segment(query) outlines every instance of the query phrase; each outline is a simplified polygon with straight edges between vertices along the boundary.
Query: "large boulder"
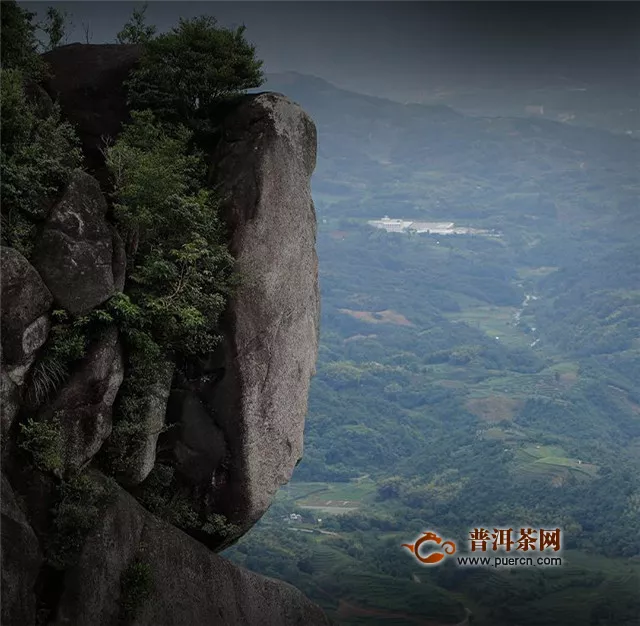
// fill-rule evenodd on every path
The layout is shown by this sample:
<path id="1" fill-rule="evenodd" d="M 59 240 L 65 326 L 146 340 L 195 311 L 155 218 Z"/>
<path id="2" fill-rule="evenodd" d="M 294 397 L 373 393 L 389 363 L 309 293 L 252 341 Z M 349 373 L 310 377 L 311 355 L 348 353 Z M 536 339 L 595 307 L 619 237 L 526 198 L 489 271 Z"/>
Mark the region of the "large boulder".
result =
<path id="1" fill-rule="evenodd" d="M 221 121 L 221 140 L 210 147 L 211 180 L 224 194 L 222 210 L 229 228 L 230 248 L 244 281 L 229 302 L 222 324 L 223 341 L 215 358 L 185 375 L 183 362 L 177 366 L 172 388 L 168 376 L 150 391 L 149 411 L 144 417 L 149 433 L 137 456 L 139 472 L 129 480 L 133 485 L 144 478 L 155 461 L 172 464 L 179 487 L 198 501 L 190 503 L 203 520 L 210 514 L 222 514 L 237 533 L 224 539 L 229 543 L 248 530 L 268 508 L 279 486 L 287 482 L 301 456 L 308 391 L 317 356 L 319 317 L 318 275 L 315 248 L 316 222 L 309 184 L 316 160 L 316 130 L 310 118 L 296 105 L 277 93 L 239 97 L 216 122 Z M 121 583 L 133 559 L 141 558 L 153 572 L 153 592 L 132 623 L 138 625 L 218 624 L 312 625 L 328 623 L 321 611 L 290 586 L 240 570 L 205 547 L 221 548 L 218 538 L 191 537 L 151 515 L 123 490 L 87 540 L 79 562 L 65 574 L 55 619 L 57 624 L 112 624 L 120 621 L 124 599 Z M 124 82 L 140 57 L 141 46 L 70 45 L 45 54 L 52 71 L 44 86 L 77 130 L 91 175 L 75 172 L 61 201 L 53 209 L 36 244 L 34 263 L 59 306 L 80 317 L 123 288 L 126 259 L 122 242 L 106 219 L 106 204 L 96 181 L 109 189 L 102 150 L 106 138 L 115 139 L 129 118 Z M 48 406 L 40 410 L 40 419 L 60 418 L 66 468 L 77 468 L 91 461 L 111 429 L 111 406 L 122 377 L 122 353 L 114 333 L 99 341 Z M 29 506 L 29 521 L 40 537 L 48 538 L 51 505 L 37 507 L 56 480 L 46 475 L 47 485 L 32 489 L 27 468 L 12 467 L 11 481 Z M 172 426 L 157 444 L 156 434 L 169 417 Z M 163 416 L 168 393 L 173 407 Z"/>
<path id="2" fill-rule="evenodd" d="M 129 618 L 134 626 L 176 626 L 213 624 L 240 626 L 328 626 L 330 622 L 320 608 L 310 602 L 295 588 L 282 582 L 262 577 L 240 568 L 205 548 L 197 541 L 174 527 L 159 520 L 144 509 L 125 491 L 121 490 L 85 543 L 77 564 L 66 573 L 63 592 L 57 610 L 56 626 L 86 625 L 111 626 L 122 618 L 123 605 L 132 605 L 136 593 L 140 602 L 135 616 Z M 144 588 L 132 589 L 120 584 L 126 577 L 126 571 L 137 559 L 148 576 Z"/>
<path id="3" fill-rule="evenodd" d="M 157 441 L 165 426 L 165 419 L 174 369 L 173 363 L 166 361 L 158 362 L 156 380 L 149 387 L 146 394 L 145 410 L 140 418 L 144 428 L 144 434 L 135 448 L 131 451 L 125 473 L 118 477 L 120 481 L 130 487 L 138 485 L 146 479 L 154 467 L 156 460 Z"/>
<path id="4" fill-rule="evenodd" d="M 72 172 L 69 183 L 61 200 L 54 208 L 37 243 L 33 261 L 45 283 L 52 293 L 58 305 L 76 315 L 84 315 L 104 302 L 115 292 L 113 232 L 106 219 L 107 203 L 95 178 L 80 170 Z"/>
<path id="5" fill-rule="evenodd" d="M 38 541 L 8 481 L 3 472 L 1 480 L 1 542 L 2 558 L 1 566 L 2 600 L 0 607 L 0 622 L 5 626 L 35 625 L 36 611 L 35 583 L 42 563 L 42 555 Z"/>
<path id="6" fill-rule="evenodd" d="M 58 418 L 60 426 L 62 443 L 62 455 L 65 469 L 78 469 L 95 456 L 112 431 L 112 408 L 124 374 L 124 365 L 122 351 L 116 328 L 110 328 L 96 341 L 69 380 L 60 391 L 53 403 L 43 408 L 41 418 L 46 419 Z"/>
<path id="7" fill-rule="evenodd" d="M 33 356 L 34 352 L 46 341 L 47 335 L 44 329 L 47 325 L 41 320 L 51 307 L 52 296 L 38 273 L 21 253 L 11 248 L 1 247 L 2 282 L 1 287 L 1 306 L 2 316 L 0 321 L 2 336 L 2 353 L 3 363 L 10 365 L 22 364 Z"/>
<path id="8" fill-rule="evenodd" d="M 0 253 L 2 275 L 0 300 L 1 306 L 1 316 L 0 320 L 2 347 L 2 362 L 0 374 L 0 408 L 2 415 L 2 432 L 4 437 L 8 432 L 19 409 L 20 391 L 26 376 L 35 359 L 36 352 L 46 341 L 50 327 L 48 313 L 52 303 L 52 296 L 38 273 L 22 254 L 11 248 L 2 247 Z"/>
<path id="9" fill-rule="evenodd" d="M 244 281 L 230 302 L 222 327 L 224 338 L 224 375 L 205 395 L 217 422 L 224 431 L 230 459 L 224 473 L 218 471 L 212 485 L 212 499 L 217 510 L 245 531 L 259 519 L 269 506 L 278 488 L 289 480 L 302 455 L 304 425 L 310 379 L 314 372 L 318 346 L 319 314 L 318 268 L 315 248 L 316 218 L 309 182 L 316 163 L 316 129 L 308 115 L 296 104 L 279 94 L 265 93 L 244 97 L 224 121 L 221 140 L 212 155 L 212 181 L 219 185 L 224 196 L 223 213 L 231 235 L 230 247 Z"/>
<path id="10" fill-rule="evenodd" d="M 216 469 L 220 467 L 228 453 L 224 433 L 215 422 L 206 406 L 193 391 L 174 390 L 169 405 L 168 419 L 172 426 L 167 438 L 171 445 L 173 456 L 171 460 L 180 477 L 187 483 L 197 487 L 207 487 L 215 475 Z"/>

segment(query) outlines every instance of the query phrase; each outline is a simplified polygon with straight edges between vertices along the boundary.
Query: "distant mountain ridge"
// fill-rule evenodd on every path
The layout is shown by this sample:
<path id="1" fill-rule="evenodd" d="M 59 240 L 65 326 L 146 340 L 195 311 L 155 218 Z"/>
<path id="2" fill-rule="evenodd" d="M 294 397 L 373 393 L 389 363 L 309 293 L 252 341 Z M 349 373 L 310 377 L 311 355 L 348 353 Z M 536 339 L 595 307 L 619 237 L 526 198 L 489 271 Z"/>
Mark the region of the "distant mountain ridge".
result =
<path id="1" fill-rule="evenodd" d="M 554 75 L 544 79 L 531 77 L 510 85 L 481 80 L 465 83 L 452 76 L 449 83 L 422 89 L 417 86 L 414 98 L 404 98 L 406 106 L 419 110 L 425 107 L 433 111 L 446 109 L 466 115 L 476 116 L 533 118 L 595 128 L 636 137 L 640 134 L 640 111 L 637 107 L 638 91 L 630 85 L 615 89 L 608 85 L 580 83 Z M 266 88 L 274 91 L 291 90 L 302 93 L 323 90 L 327 95 L 340 96 L 351 94 L 368 99 L 371 103 L 383 101 L 403 105 L 402 98 L 394 99 L 370 95 L 351 89 L 339 87 L 320 77 L 290 71 L 267 74 Z"/>
<path id="2" fill-rule="evenodd" d="M 637 177 L 637 165 L 640 161 L 640 143 L 636 139 L 600 129 L 575 126 L 543 118 L 493 117 L 476 117 L 464 115 L 447 106 L 409 105 L 345 90 L 317 77 L 290 72 L 268 76 L 263 89 L 280 91 L 303 106 L 315 120 L 318 130 L 318 165 L 313 181 L 319 213 L 324 217 L 393 217 L 411 219 L 474 219 L 476 226 L 502 229 L 505 220 L 512 222 L 520 212 L 538 212 L 543 204 L 549 212 L 554 202 L 562 204 L 562 219 L 566 221 L 593 207 L 597 220 L 631 219 L 629 211 L 619 212 L 625 204 L 613 203 L 606 189 L 610 184 L 610 172 L 616 171 L 620 186 L 633 185 Z M 577 202 L 575 191 L 582 188 L 589 191 L 590 202 Z M 486 215 L 490 222 L 479 224 Z"/>
<path id="3" fill-rule="evenodd" d="M 266 73 L 266 80 L 261 89 L 285 93 L 294 98 L 306 99 L 312 96 L 316 98 L 320 97 L 329 101 L 335 98 L 340 98 L 342 102 L 351 100 L 355 103 L 366 104 L 384 109 L 386 107 L 395 111 L 399 107 L 404 107 L 408 110 L 418 112 L 429 112 L 453 118 L 463 115 L 447 105 L 413 103 L 402 103 L 392 99 L 370 95 L 337 86 L 323 78 L 294 71 L 274 73 Z"/>

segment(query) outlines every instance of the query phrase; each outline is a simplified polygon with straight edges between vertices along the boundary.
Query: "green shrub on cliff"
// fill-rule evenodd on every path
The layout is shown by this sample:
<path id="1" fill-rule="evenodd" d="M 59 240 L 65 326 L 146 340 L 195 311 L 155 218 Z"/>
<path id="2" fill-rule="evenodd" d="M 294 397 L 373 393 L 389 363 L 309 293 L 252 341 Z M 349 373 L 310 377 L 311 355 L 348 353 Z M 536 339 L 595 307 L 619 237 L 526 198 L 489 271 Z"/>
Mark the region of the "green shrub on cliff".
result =
<path id="1" fill-rule="evenodd" d="M 166 127 L 158 123 L 151 112 L 132 112 L 133 121 L 124 130 L 117 142 L 107 150 L 107 164 L 114 178 L 114 213 L 119 227 L 128 242 L 129 280 L 126 292 L 132 303 L 139 308 L 138 329 L 148 333 L 168 356 L 191 356 L 209 350 L 216 343 L 215 329 L 232 284 L 231 276 L 233 260 L 226 248 L 223 228 L 218 216 L 218 205 L 213 192 L 204 187 L 205 168 L 203 159 L 186 151 L 191 134 L 183 127 Z"/>
<path id="2" fill-rule="evenodd" d="M 168 359 L 178 365 L 211 351 L 219 340 L 217 333 L 218 321 L 234 284 L 233 259 L 227 249 L 225 233 L 218 215 L 218 204 L 214 192 L 205 186 L 206 162 L 202 156 L 189 150 L 191 134 L 184 126 L 161 124 L 151 111 L 133 112 L 131 123 L 126 126 L 116 143 L 106 149 L 106 160 L 113 179 L 113 209 L 117 225 L 127 243 L 128 277 L 124 295 L 115 296 L 105 308 L 122 332 L 127 348 L 127 373 L 119 394 L 114 427 L 107 453 L 112 472 L 126 474 L 133 453 L 146 433 L 142 418 L 146 412 L 148 387 L 156 382 L 159 361 Z"/>
<path id="3" fill-rule="evenodd" d="M 36 80 L 44 73 L 45 65 L 37 51 L 38 43 L 35 33 L 38 27 L 33 21 L 36 14 L 27 10 L 20 8 L 14 0 L 3 0 L 0 13 L 1 33 L 0 59 L 3 70 L 11 69 L 20 71 Z"/>
<path id="4" fill-rule="evenodd" d="M 0 125 L 2 129 L 0 157 L 0 193 L 2 224 L 2 244 L 14 247 L 29 257 L 37 224 L 46 217 L 53 201 L 66 183 L 70 172 L 81 163 L 81 157 L 78 142 L 71 125 L 61 119 L 60 110 L 36 84 L 44 73 L 44 64 L 36 50 L 35 27 L 32 23 L 34 14 L 19 8 L 12 2 L 2 2 L 2 60 L 0 98 Z"/>
<path id="5" fill-rule="evenodd" d="M 36 421 L 29 418 L 26 423 L 21 425 L 20 447 L 31 454 L 36 467 L 45 472 L 53 472 L 62 468 L 62 443 L 59 418 L 52 421 Z"/>
<path id="6" fill-rule="evenodd" d="M 35 225 L 47 216 L 52 200 L 63 188 L 72 169 L 78 166 L 81 158 L 76 139 L 71 125 L 61 121 L 59 107 L 52 105 L 49 113 L 44 115 L 39 111 L 38 103 L 26 96 L 24 89 L 24 77 L 18 70 L 1 69 L 1 123 L 2 131 L 0 162 L 2 220 L 2 244 L 13 246 L 27 256 L 30 254 Z"/>
<path id="7" fill-rule="evenodd" d="M 53 511 L 53 531 L 50 536 L 47 545 L 47 559 L 52 566 L 59 569 L 64 569 L 73 564 L 79 556 L 87 535 L 97 524 L 107 507 L 113 502 L 117 493 L 115 485 L 112 481 L 99 479 L 88 473 L 80 473 L 59 485 L 59 499 Z"/>
<path id="8" fill-rule="evenodd" d="M 121 573 L 121 600 L 122 621 L 126 622 L 132 620 L 136 615 L 139 610 L 150 597 L 154 588 L 153 571 L 151 565 L 143 560 L 142 556 L 136 556 L 129 564 L 125 570 Z"/>
<path id="9" fill-rule="evenodd" d="M 119 44 L 136 44 L 145 43 L 152 39 L 156 32 L 156 27 L 152 25 L 147 25 L 145 19 L 145 14 L 149 4 L 147 2 L 139 9 L 134 9 L 129 21 L 125 25 L 122 30 L 117 33 L 116 39 Z"/>
<path id="10" fill-rule="evenodd" d="M 138 110 L 152 109 L 160 120 L 182 124 L 199 133 L 209 131 L 214 127 L 215 107 L 222 100 L 248 89 L 260 86 L 263 82 L 262 62 L 255 57 L 255 47 L 245 40 L 243 27 L 230 29 L 218 26 L 215 18 L 204 16 L 192 19 L 181 19 L 178 26 L 170 31 L 146 42 L 143 56 L 138 69 L 134 72 L 129 82 L 129 100 L 132 108 Z"/>
<path id="11" fill-rule="evenodd" d="M 202 526 L 202 530 L 210 535 L 218 537 L 222 539 L 236 536 L 240 533 L 240 529 L 237 525 L 230 523 L 224 515 L 218 514 L 211 514 L 207 516 L 207 522 Z"/>
<path id="12" fill-rule="evenodd" d="M 184 529 L 194 529 L 200 527 L 200 522 L 198 514 L 185 494 L 181 493 L 175 478 L 175 470 L 171 467 L 162 463 L 157 463 L 138 493 L 139 499 L 149 511 L 171 523 Z"/>

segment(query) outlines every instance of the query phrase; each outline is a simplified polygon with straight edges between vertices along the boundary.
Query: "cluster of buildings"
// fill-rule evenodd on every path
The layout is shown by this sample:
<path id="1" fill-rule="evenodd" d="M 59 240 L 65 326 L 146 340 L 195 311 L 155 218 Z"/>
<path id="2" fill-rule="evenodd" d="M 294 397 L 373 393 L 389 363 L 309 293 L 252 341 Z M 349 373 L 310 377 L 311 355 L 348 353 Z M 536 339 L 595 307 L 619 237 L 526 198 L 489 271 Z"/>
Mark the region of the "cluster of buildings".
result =
<path id="1" fill-rule="evenodd" d="M 472 235 L 476 234 L 489 235 L 489 231 L 464 227 L 456 227 L 454 222 L 434 222 L 412 221 L 385 216 L 381 219 L 368 221 L 368 224 L 374 227 L 382 229 L 388 232 L 406 233 L 410 232 L 430 234 L 447 235 Z"/>

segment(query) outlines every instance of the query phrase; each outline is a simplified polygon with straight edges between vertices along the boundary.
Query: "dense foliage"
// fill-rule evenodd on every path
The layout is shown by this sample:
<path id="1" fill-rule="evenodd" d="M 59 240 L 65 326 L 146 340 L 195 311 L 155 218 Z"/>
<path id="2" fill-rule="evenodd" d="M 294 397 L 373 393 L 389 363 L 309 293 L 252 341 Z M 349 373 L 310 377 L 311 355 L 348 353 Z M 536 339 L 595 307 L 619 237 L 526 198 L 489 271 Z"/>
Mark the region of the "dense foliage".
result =
<path id="1" fill-rule="evenodd" d="M 126 127 L 116 143 L 107 149 L 107 163 L 114 180 L 114 213 L 118 227 L 128 243 L 128 280 L 125 294 L 113 298 L 106 309 L 118 324 L 127 343 L 128 373 L 119 395 L 117 420 L 110 447 L 113 470 L 122 470 L 130 457 L 131 449 L 144 434 L 143 416 L 145 411 L 148 389 L 162 374 L 162 362 L 170 361 L 179 365 L 211 351 L 219 339 L 216 333 L 218 319 L 223 310 L 232 285 L 233 260 L 226 248 L 225 234 L 218 216 L 216 198 L 203 182 L 206 173 L 202 156 L 189 152 L 190 131 L 181 126 L 161 125 L 150 111 L 134 112 L 131 123 Z"/>
<path id="2" fill-rule="evenodd" d="M 244 27 L 230 29 L 218 26 L 215 18 L 203 16 L 192 19 L 181 19 L 177 27 L 146 42 L 142 59 L 129 82 L 129 100 L 133 109 L 142 110 L 151 109 L 162 121 L 179 123 L 198 133 L 208 132 L 215 127 L 216 107 L 222 99 L 235 95 L 247 89 L 259 86 L 262 82 L 262 62 L 255 57 L 255 48 L 244 39 Z"/>
<path id="3" fill-rule="evenodd" d="M 190 134 L 184 127 L 169 128 L 157 123 L 152 112 L 133 112 L 133 121 L 107 153 L 107 164 L 114 177 L 115 215 L 119 228 L 129 243 L 129 286 L 127 293 L 132 302 L 140 308 L 141 324 L 172 357 L 208 351 L 215 342 L 213 334 L 229 288 L 232 260 L 226 248 L 223 229 L 218 214 L 218 203 L 212 191 L 204 187 L 205 163 L 200 155 L 187 153 Z"/>
<path id="4" fill-rule="evenodd" d="M 130 20 L 125 25 L 122 30 L 118 32 L 116 39 L 119 44 L 142 44 L 151 40 L 154 36 L 157 29 L 155 26 L 146 24 L 145 14 L 149 3 L 145 3 L 141 8 L 133 10 Z"/>
<path id="5" fill-rule="evenodd" d="M 26 255 L 30 254 L 37 225 L 46 218 L 53 202 L 64 186 L 72 169 L 80 165 L 81 157 L 77 139 L 70 124 L 62 121 L 59 108 L 35 82 L 44 74 L 44 64 L 37 53 L 37 42 L 35 36 L 34 14 L 19 8 L 14 2 L 5 2 L 2 11 L 2 68 L 0 72 L 1 123 L 2 129 L 0 159 L 2 234 L 2 244 L 14 247 Z"/>
<path id="6" fill-rule="evenodd" d="M 37 24 L 33 23 L 36 14 L 18 6 L 16 0 L 8 0 L 2 3 L 2 10 L 0 14 L 1 26 L 1 32 L 0 61 L 3 69 L 14 69 L 34 78 L 39 78 L 44 72 L 46 66 L 38 54 L 38 41 L 36 37 Z"/>

